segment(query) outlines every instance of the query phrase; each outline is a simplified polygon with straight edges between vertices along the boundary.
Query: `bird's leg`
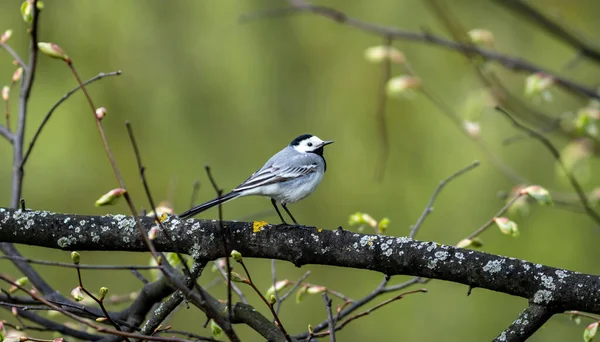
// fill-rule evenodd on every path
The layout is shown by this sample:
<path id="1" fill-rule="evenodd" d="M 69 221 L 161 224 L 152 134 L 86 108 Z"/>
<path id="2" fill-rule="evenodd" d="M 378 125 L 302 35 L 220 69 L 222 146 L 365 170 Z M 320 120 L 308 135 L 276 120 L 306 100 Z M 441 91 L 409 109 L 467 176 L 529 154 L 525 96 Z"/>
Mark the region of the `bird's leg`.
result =
<path id="1" fill-rule="evenodd" d="M 282 204 L 282 206 L 285 210 L 291 219 L 292 219 L 296 226 L 300 226 L 300 225 L 295 219 L 289 210 L 288 211 L 287 205 L 282 203 L 281 206 Z"/>
<path id="2" fill-rule="evenodd" d="M 271 198 L 271 202 L 275 209 L 282 222 L 284 225 L 288 225 L 285 221 L 283 217 L 280 212 L 275 200 L 276 199 Z M 286 207 L 282 205 L 284 208 Z M 289 210 L 288 213 L 289 215 Z M 287 209 L 286 210 L 287 212 Z M 293 217 L 292 218 L 293 220 Z"/>

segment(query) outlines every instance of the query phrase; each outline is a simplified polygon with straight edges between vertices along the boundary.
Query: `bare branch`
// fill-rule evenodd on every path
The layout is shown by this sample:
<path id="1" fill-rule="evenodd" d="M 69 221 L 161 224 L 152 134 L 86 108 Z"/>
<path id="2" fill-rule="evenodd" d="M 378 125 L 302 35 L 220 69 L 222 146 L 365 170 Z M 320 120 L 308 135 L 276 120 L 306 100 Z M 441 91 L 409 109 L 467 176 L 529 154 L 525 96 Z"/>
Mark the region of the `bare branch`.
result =
<path id="1" fill-rule="evenodd" d="M 377 108 L 376 106 L 375 116 L 377 124 L 378 136 L 380 143 L 379 160 L 376 167 L 375 174 L 375 179 L 380 181 L 384 177 L 388 159 L 389 159 L 389 138 L 387 130 L 386 110 L 388 99 L 386 88 L 387 84 L 391 77 L 392 69 L 392 63 L 391 58 L 386 58 L 382 64 L 381 79 L 378 91 Z M 391 48 L 393 40 L 390 36 L 384 36 L 384 44 L 388 49 Z"/>
<path id="2" fill-rule="evenodd" d="M 581 186 L 573 174 L 564 163 L 561 157 L 559 150 L 542 134 L 520 123 L 515 119 L 505 110 L 500 107 L 495 108 L 500 112 L 518 129 L 539 141 L 547 148 L 556 160 L 567 177 L 573 188 L 577 194 L 587 214 L 598 224 L 600 224 L 600 215 L 593 210 L 585 193 Z"/>
<path id="3" fill-rule="evenodd" d="M 30 33 L 29 60 L 27 66 L 24 68 L 19 99 L 18 120 L 17 128 L 14 134 L 13 145 L 13 162 L 12 185 L 10 207 L 17 208 L 21 197 L 23 176 L 22 159 L 23 161 L 23 146 L 25 135 L 28 102 L 35 77 L 38 53 L 37 41 L 39 16 L 38 1 L 34 0 L 31 4 L 32 19 Z"/>
<path id="4" fill-rule="evenodd" d="M 289 290 L 277 301 L 275 311 L 278 315 L 281 307 L 281 304 L 295 291 L 301 286 L 303 282 L 311 273 L 310 271 L 306 271 L 297 281 L 292 287 L 290 290 Z"/>
<path id="5" fill-rule="evenodd" d="M 31 141 L 23 159 L 22 164 L 22 168 L 25 165 L 33 148 L 43 129 L 49 120 L 56 109 L 65 101 L 78 90 L 82 88 L 78 86 L 69 91 L 58 100 L 50 109 L 38 127 Z M 92 83 L 103 78 L 111 76 L 117 76 L 121 75 L 121 71 L 117 69 L 117 71 L 105 73 L 100 73 L 96 76 L 84 82 L 84 86 Z"/>
<path id="6" fill-rule="evenodd" d="M 247 304 L 248 302 L 243 292 L 238 286 L 233 283 L 228 281 L 228 277 L 230 276 L 230 272 L 227 272 L 224 267 L 220 264 L 219 260 L 215 260 L 214 264 L 221 274 L 227 285 L 232 287 L 231 288 L 238 296 L 242 302 Z"/>
<path id="7" fill-rule="evenodd" d="M 0 136 L 1 136 L 7 140 L 8 142 L 12 144 L 14 139 L 14 137 L 11 131 L 5 126 L 0 124 Z"/>
<path id="8" fill-rule="evenodd" d="M 158 266 L 142 265 L 97 265 L 83 264 L 75 265 L 71 263 L 56 262 L 52 261 L 42 260 L 33 259 L 25 257 L 9 256 L 0 256 L 0 259 L 15 260 L 24 261 L 31 264 L 35 264 L 68 268 L 90 269 L 101 270 L 139 270 L 158 269 Z"/>
<path id="9" fill-rule="evenodd" d="M 524 1 L 520 0 L 512 0 L 508 1 L 500 0 L 493 0 L 498 4 L 532 22 L 556 37 L 558 39 L 575 48 L 580 54 L 589 58 L 597 63 L 600 63 L 600 49 L 593 47 L 590 43 L 585 41 L 584 39 L 565 27 L 564 27 Z"/>
<path id="10" fill-rule="evenodd" d="M 600 95 L 596 90 L 565 78 L 538 66 L 531 62 L 524 59 L 507 55 L 491 50 L 467 44 L 458 43 L 426 32 L 422 33 L 370 23 L 351 17 L 340 11 L 326 6 L 313 5 L 303 2 L 305 4 L 247 14 L 239 18 L 243 22 L 250 21 L 267 17 L 278 17 L 284 15 L 292 15 L 302 13 L 311 13 L 319 15 L 340 24 L 356 28 L 362 31 L 397 40 L 401 39 L 406 40 L 427 43 L 465 54 L 475 54 L 481 56 L 487 60 L 496 62 L 506 68 L 516 71 L 532 73 L 543 73 L 552 77 L 559 86 L 573 94 L 593 98 L 600 99 Z"/>
<path id="11" fill-rule="evenodd" d="M 19 310 L 18 315 L 24 318 L 41 326 L 45 327 L 50 330 L 57 332 L 66 336 L 71 336 L 80 339 L 88 341 L 96 341 L 102 338 L 100 335 L 96 335 L 81 331 L 56 322 L 29 311 Z"/>
<path id="12" fill-rule="evenodd" d="M 327 313 L 327 318 L 329 329 L 330 342 L 334 342 L 336 341 L 335 332 L 335 324 L 334 319 L 332 313 L 332 307 L 331 309 L 332 300 L 328 297 L 327 293 L 323 293 L 322 297 L 325 303 L 325 305 Z"/>
<path id="13" fill-rule="evenodd" d="M 50 302 L 38 294 L 36 290 L 28 290 L 22 286 L 12 281 L 3 275 L 0 274 L 0 279 L 18 288 L 28 294 L 32 298 L 60 313 L 99 332 L 125 337 L 138 338 L 155 341 L 176 342 L 183 342 L 184 340 L 173 338 L 164 338 L 146 335 L 142 335 L 115 330 L 105 328 L 81 318 L 78 316 L 69 312 L 58 306 Z"/>
<path id="14" fill-rule="evenodd" d="M 219 201 L 218 206 L 218 219 L 220 232 L 223 246 L 227 277 L 226 276 L 227 290 L 227 306 L 228 318 L 231 322 L 232 316 L 233 305 L 232 300 L 232 289 L 231 272 L 232 270 L 229 257 L 232 250 L 229 244 L 229 230 L 226 231 L 224 225 L 222 224 L 223 220 L 223 212 L 222 203 Z M 215 178 L 214 178 L 209 165 L 205 165 L 205 170 L 210 181 L 216 194 L 218 199 L 220 199 L 223 194 L 223 190 L 217 184 Z"/>
<path id="15" fill-rule="evenodd" d="M 246 274 L 247 278 L 247 284 L 251 286 L 252 288 L 270 310 L 277 325 L 285 337 L 285 341 L 292 342 L 291 338 L 285 329 L 277 314 L 274 309 L 274 303 L 270 303 L 256 286 L 256 285 L 252 280 L 250 273 L 242 259 L 238 259 L 240 260 L 236 260 L 243 268 Z"/>
<path id="16" fill-rule="evenodd" d="M 17 63 L 20 66 L 26 71 L 28 71 L 29 67 L 17 53 L 9 45 L 5 43 L 3 45 L 0 41 L 0 46 L 6 50 L 13 58 Z"/>
<path id="17" fill-rule="evenodd" d="M 480 165 L 479 161 L 474 161 L 474 162 L 458 171 L 453 174 L 444 180 L 440 182 L 438 186 L 431 197 L 426 207 L 419 218 L 414 226 L 413 226 L 409 236 L 411 238 L 415 237 L 420 227 L 429 213 L 433 212 L 433 205 L 438 195 L 441 191 L 445 185 L 446 185 L 451 181 L 461 175 L 473 169 Z"/>

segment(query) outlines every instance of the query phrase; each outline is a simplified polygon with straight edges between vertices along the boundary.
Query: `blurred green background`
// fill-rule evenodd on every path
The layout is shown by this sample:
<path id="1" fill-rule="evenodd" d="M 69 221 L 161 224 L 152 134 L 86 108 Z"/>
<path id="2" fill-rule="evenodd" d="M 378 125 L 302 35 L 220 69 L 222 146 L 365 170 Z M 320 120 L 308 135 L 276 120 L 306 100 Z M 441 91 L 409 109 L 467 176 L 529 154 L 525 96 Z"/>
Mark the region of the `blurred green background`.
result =
<path id="1" fill-rule="evenodd" d="M 46 1 L 40 23 L 40 40 L 58 43 L 73 60 L 83 79 L 120 68 L 122 76 L 104 79 L 88 87 L 96 105 L 109 109 L 104 122 L 113 151 L 137 206 L 147 207 L 124 122 L 132 121 L 155 199 L 172 199 L 176 213 L 189 208 L 193 181 L 200 180 L 199 202 L 215 196 L 202 167 L 210 164 L 221 188 L 233 188 L 294 137 L 308 132 L 337 142 L 325 151 L 329 170 L 314 195 L 289 207 L 300 222 L 330 229 L 347 224 L 349 214 L 359 211 L 391 219 L 389 235 L 406 236 L 440 181 L 478 158 L 483 165 L 450 184 L 440 196 L 417 238 L 454 244 L 491 218 L 505 202 L 496 195 L 514 185 L 450 120 L 422 95 L 390 100 L 387 112 L 390 153 L 383 181 L 374 180 L 380 145 L 375 112 L 381 67 L 364 60 L 364 49 L 382 43 L 382 38 L 308 14 L 240 24 L 239 17 L 249 12 L 282 6 L 284 1 L 61 1 Z M 25 169 L 24 198 L 30 208 L 83 214 L 128 213 L 125 203 L 96 209 L 93 204 L 100 195 L 117 186 L 84 96 L 76 94 L 57 110 L 40 139 Z M 428 283 L 429 294 L 409 296 L 347 326 L 337 334 L 340 341 L 401 340 L 483 341 L 493 339 L 527 304 L 526 300 L 476 288 L 468 298 L 466 286 L 438 281 Z M 502 161 L 533 182 L 565 194 L 573 191 L 556 175 L 554 158 L 536 141 L 525 140 L 503 147 L 502 140 L 518 133 L 496 111 L 471 101 L 483 89 L 471 66 L 460 54 L 423 43 L 398 41 L 393 45 L 403 52 L 423 82 L 463 117 L 479 114 L 483 138 Z M 517 239 L 502 235 L 495 227 L 482 236 L 485 251 L 592 274 L 600 273 L 599 229 L 587 216 L 555 207 L 532 206 L 529 216 L 517 218 L 522 234 Z M 484 28 L 494 32 L 496 49 L 509 55 L 522 57 L 587 85 L 597 84 L 600 76 L 598 65 L 584 59 L 573 68 L 563 68 L 575 55 L 573 49 L 489 1 L 458 0 L 446 2 L 467 29 Z M 370 2 L 318 1 L 370 22 L 449 36 L 420 0 Z M 383 275 L 367 271 L 311 266 L 298 269 L 289 263 L 277 262 L 278 277 L 293 280 L 311 269 L 310 282 L 331 288 L 357 300 L 378 285 Z M 29 109 L 27 143 L 49 107 L 76 84 L 65 64 L 41 55 Z M 530 2 L 593 40 L 600 31 L 600 3 L 592 0 L 539 0 Z M 288 331 L 297 334 L 327 318 L 320 294 L 296 304 L 293 298 L 283 304 L 281 319 Z M 20 1 L 0 1 L 0 30 L 14 29 L 10 44 L 24 57 L 27 46 L 26 26 L 19 13 Z M 106 285 L 112 294 L 136 291 L 141 283 L 128 273 L 85 271 L 84 282 L 91 290 Z M 266 198 L 246 198 L 225 205 L 224 218 L 278 220 Z M 580 340 L 585 325 L 576 326 L 567 316 L 555 316 L 530 341 Z M 555 118 L 588 104 L 555 88 L 553 102 L 538 104 L 522 99 Z M 169 322 L 176 329 L 209 335 L 201 326 L 205 318 L 196 308 L 181 308 Z M 149 263 L 148 254 L 98 253 L 82 252 L 82 263 Z M 0 142 L 0 204 L 9 204 L 12 151 L 7 143 Z M 77 284 L 75 271 L 36 266 L 58 290 L 67 295 Z M 526 76 L 495 66 L 490 66 L 513 94 L 522 95 Z M 269 260 L 253 260 L 248 264 L 255 280 L 265 292 L 271 282 Z M 69 262 L 68 252 L 20 247 L 28 257 Z M 0 50 L 0 83 L 9 83 L 14 68 L 9 54 Z M 592 174 L 581 181 L 587 191 L 597 186 L 594 158 L 588 162 Z M 237 328 L 245 341 L 261 341 L 259 335 L 245 327 Z M 245 289 L 250 302 L 268 316 L 266 309 L 249 289 Z M 205 271 L 199 282 L 209 284 L 218 274 Z M 215 295 L 224 299 L 224 285 L 210 288 Z M 2 272 L 17 273 L 9 263 L 1 261 Z M 561 149 L 569 142 L 559 136 L 554 140 Z M 217 210 L 210 210 L 199 217 L 216 218 Z M 11 113 L 16 113 L 16 89 L 11 102 Z M 12 320 L 8 311 L 0 311 L 0 318 Z M 393 75 L 401 74 L 402 68 L 394 65 Z M 393 282 L 403 281 L 406 277 L 394 277 Z"/>

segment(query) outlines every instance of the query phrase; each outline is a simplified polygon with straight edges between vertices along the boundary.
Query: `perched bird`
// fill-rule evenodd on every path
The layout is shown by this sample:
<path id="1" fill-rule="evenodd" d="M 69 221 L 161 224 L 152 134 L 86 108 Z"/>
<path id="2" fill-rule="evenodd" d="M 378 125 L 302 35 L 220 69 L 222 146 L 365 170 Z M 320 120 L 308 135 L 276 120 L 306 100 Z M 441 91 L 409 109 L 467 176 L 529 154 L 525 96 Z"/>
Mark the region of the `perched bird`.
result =
<path id="1" fill-rule="evenodd" d="M 276 202 L 279 202 L 296 225 L 299 225 L 288 209 L 287 204 L 296 202 L 310 195 L 320 183 L 326 170 L 326 162 L 323 156 L 324 147 L 334 141 L 324 141 L 316 136 L 309 134 L 305 134 L 297 137 L 286 147 L 274 155 L 256 172 L 245 181 L 230 192 L 220 197 L 197 206 L 179 215 L 180 219 L 188 218 L 220 204 L 243 196 L 256 195 L 270 197 L 271 201 L 283 223 L 287 224 L 280 212 Z"/>

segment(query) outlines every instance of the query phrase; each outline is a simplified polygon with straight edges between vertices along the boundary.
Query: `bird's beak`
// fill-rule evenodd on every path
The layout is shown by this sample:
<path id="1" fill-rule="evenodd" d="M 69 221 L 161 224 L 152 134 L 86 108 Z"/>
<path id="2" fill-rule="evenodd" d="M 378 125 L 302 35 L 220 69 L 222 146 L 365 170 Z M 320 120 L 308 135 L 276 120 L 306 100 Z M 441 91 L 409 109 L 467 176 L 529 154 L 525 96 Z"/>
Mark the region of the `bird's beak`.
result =
<path id="1" fill-rule="evenodd" d="M 324 145 L 328 145 L 334 143 L 334 141 L 323 141 L 323 144 L 322 142 L 321 147 L 326 146 Z"/>

